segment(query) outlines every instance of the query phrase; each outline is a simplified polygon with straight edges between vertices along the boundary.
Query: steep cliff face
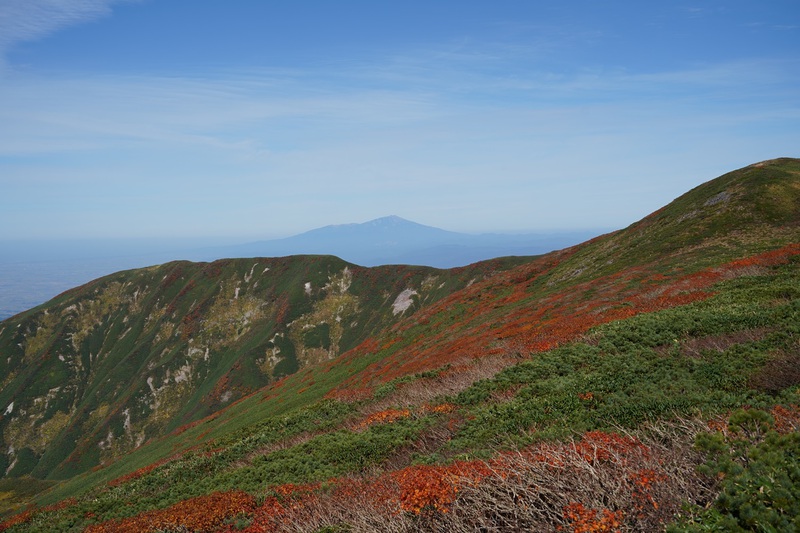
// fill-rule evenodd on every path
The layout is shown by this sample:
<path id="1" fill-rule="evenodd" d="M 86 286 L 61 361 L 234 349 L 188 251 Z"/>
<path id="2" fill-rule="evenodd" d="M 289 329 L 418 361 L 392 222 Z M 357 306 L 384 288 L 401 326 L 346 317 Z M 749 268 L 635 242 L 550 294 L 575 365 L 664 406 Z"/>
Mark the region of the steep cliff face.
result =
<path id="1" fill-rule="evenodd" d="M 114 274 L 64 294 L 45 305 L 0 324 L 0 373 L 4 376 L 0 393 L 2 442 L 0 474 L 13 477 L 28 474 L 41 478 L 70 476 L 121 455 L 152 439 L 211 413 L 265 385 L 306 366 L 331 360 L 364 340 L 369 335 L 466 284 L 481 272 L 463 269 L 455 273 L 426 268 L 394 267 L 369 270 L 327 256 L 299 256 L 290 258 L 225 260 L 207 264 L 179 262 Z"/>

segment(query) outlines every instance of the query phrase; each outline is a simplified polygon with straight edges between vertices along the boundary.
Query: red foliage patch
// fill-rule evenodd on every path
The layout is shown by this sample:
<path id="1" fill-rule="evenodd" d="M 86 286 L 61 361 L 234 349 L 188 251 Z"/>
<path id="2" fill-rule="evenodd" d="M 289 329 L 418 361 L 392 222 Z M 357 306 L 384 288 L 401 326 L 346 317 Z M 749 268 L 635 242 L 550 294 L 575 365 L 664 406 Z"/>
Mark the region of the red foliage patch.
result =
<path id="1" fill-rule="evenodd" d="M 390 423 L 401 419 L 410 417 L 412 412 L 408 409 L 386 409 L 381 411 L 376 412 L 369 415 L 363 420 L 357 424 L 357 427 L 361 429 L 366 428 L 372 425 L 377 424 Z"/>
<path id="2" fill-rule="evenodd" d="M 770 411 L 774 419 L 774 428 L 778 433 L 785 434 L 800 430 L 800 406 L 792 404 L 787 407 L 777 405 Z"/>
<path id="3" fill-rule="evenodd" d="M 624 461 L 624 459 L 630 452 L 635 452 L 646 456 L 647 452 L 647 448 L 635 437 L 599 431 L 590 431 L 584 434 L 581 441 L 573 445 L 574 450 L 585 460 L 590 463 L 598 461 Z"/>
<path id="4" fill-rule="evenodd" d="M 565 507 L 563 512 L 564 518 L 568 521 L 571 533 L 608 533 L 620 531 L 624 514 L 620 511 L 613 512 L 608 509 L 604 509 L 600 511 L 585 508 L 583 504 L 575 502 L 570 504 Z"/>
<path id="5" fill-rule="evenodd" d="M 434 510 L 446 513 L 457 495 L 457 478 L 449 474 L 448 467 L 425 465 L 416 465 L 399 471 L 393 474 L 392 478 L 397 482 L 399 490 L 398 498 L 400 510 L 418 514 L 427 509 Z"/>
<path id="6" fill-rule="evenodd" d="M 243 530 L 228 528 L 225 532 L 243 531 L 243 533 L 271 533 L 280 525 L 286 523 L 286 517 L 293 513 L 301 512 L 305 506 L 317 498 L 316 493 L 319 489 L 320 483 L 299 485 L 295 484 L 287 484 L 274 488 L 261 505 L 256 508 L 252 514 L 252 520 L 249 526 Z"/>
<path id="7" fill-rule="evenodd" d="M 198 532 L 215 532 L 227 520 L 239 515 L 251 514 L 255 509 L 255 499 L 243 491 L 232 491 L 230 492 L 219 492 L 182 501 L 168 508 L 146 512 L 130 518 L 109 521 L 86 528 L 86 533 L 136 533 L 175 530 Z"/>
<path id="8" fill-rule="evenodd" d="M 753 266 L 773 266 L 788 262 L 791 257 L 800 254 L 800 243 L 679 277 L 669 277 L 644 267 L 636 267 L 571 286 L 562 292 L 545 293 L 548 277 L 564 258 L 568 257 L 576 250 L 565 250 L 480 281 L 417 312 L 412 319 L 401 322 L 394 330 L 401 342 L 393 342 L 391 353 L 346 381 L 327 396 L 341 399 L 362 398 L 378 384 L 498 352 L 514 350 L 527 353 L 549 350 L 571 341 L 595 326 L 645 313 L 701 301 L 713 295 L 707 290 L 715 283 Z M 375 342 L 368 346 L 363 345 L 343 355 L 343 360 L 383 349 Z"/>
<path id="9" fill-rule="evenodd" d="M 62 501 L 40 508 L 34 508 L 28 509 L 1 522 L 0 523 L 0 531 L 4 531 L 14 526 L 28 523 L 36 514 L 58 511 L 69 507 L 77 503 L 76 498 L 68 498 Z"/>
<path id="10" fill-rule="evenodd" d="M 37 510 L 31 509 L 22 512 L 11 517 L 0 523 L 0 531 L 4 531 L 7 529 L 17 525 L 24 524 L 30 521 L 36 511 Z"/>

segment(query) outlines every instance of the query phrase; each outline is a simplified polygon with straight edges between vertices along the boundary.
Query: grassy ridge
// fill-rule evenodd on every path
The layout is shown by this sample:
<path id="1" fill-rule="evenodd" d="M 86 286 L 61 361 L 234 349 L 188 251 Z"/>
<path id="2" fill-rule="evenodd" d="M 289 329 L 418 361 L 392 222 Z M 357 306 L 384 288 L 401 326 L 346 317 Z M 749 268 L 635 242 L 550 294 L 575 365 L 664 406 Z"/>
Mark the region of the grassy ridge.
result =
<path id="1" fill-rule="evenodd" d="M 369 476 L 378 468 L 412 468 L 414 464 L 447 464 L 455 460 L 492 459 L 500 449 L 516 450 L 593 431 L 614 432 L 625 426 L 632 432 L 647 423 L 700 416 L 709 420 L 745 405 L 769 411 L 776 405 L 799 405 L 800 372 L 788 377 L 779 369 L 800 367 L 796 348 L 800 332 L 800 263 L 794 258 L 789 264 L 765 269 L 758 275 L 740 277 L 714 285 L 715 296 L 703 301 L 617 321 L 593 328 L 583 340 L 526 358 L 488 379 L 481 380 L 454 395 L 435 396 L 430 404 L 451 406 L 437 411 L 417 404 L 387 423 L 361 424 L 376 398 L 354 403 L 322 399 L 307 407 L 290 409 L 283 414 L 265 418 L 167 462 L 102 486 L 55 512 L 36 515 L 28 525 L 56 531 L 78 530 L 90 524 L 129 517 L 217 491 L 245 490 L 258 500 L 282 485 L 332 481 L 346 475 Z M 403 396 L 414 382 L 437 379 L 437 372 L 407 379 L 393 387 L 393 405 L 404 405 Z"/>
<path id="2" fill-rule="evenodd" d="M 88 471 L 103 455 L 92 443 L 73 452 L 76 476 L 39 498 L 40 504 L 70 503 L 30 516 L 18 527 L 121 528 L 147 514 L 154 520 L 188 519 L 193 505 L 217 501 L 219 520 L 201 530 L 274 527 L 279 517 L 311 532 L 330 527 L 362 529 L 400 511 L 410 530 L 467 530 L 482 520 L 508 526 L 507 517 L 480 518 L 467 512 L 468 503 L 499 507 L 503 490 L 527 494 L 538 513 L 546 503 L 524 486 L 509 487 L 507 472 L 498 478 L 488 472 L 525 471 L 531 477 L 553 475 L 550 453 L 569 468 L 563 491 L 549 503 L 548 513 L 518 517 L 515 528 L 650 527 L 679 517 L 685 476 L 703 490 L 684 496 L 698 505 L 728 491 L 713 480 L 712 469 L 737 470 L 729 464 L 697 470 L 704 456 L 692 447 L 693 438 L 708 431 L 699 425 L 743 406 L 767 415 L 762 434 L 791 435 L 798 397 L 798 253 L 800 249 L 800 165 L 797 160 L 775 160 L 736 171 L 695 189 L 630 228 L 536 259 L 511 259 L 448 271 L 405 268 L 361 269 L 328 259 L 297 260 L 310 269 L 299 272 L 287 260 L 232 261 L 209 265 L 169 264 L 147 279 L 159 284 L 159 297 L 139 286 L 141 298 L 120 306 L 130 282 L 121 277 L 77 292 L 90 299 L 77 305 L 103 323 L 83 330 L 41 314 L 16 330 L 0 328 L 0 340 L 17 341 L 28 364 L 16 367 L 10 383 L 28 383 L 48 367 L 41 355 L 80 336 L 90 376 L 108 339 L 122 339 L 126 355 L 107 370 L 143 375 L 139 384 L 96 383 L 95 398 L 112 392 L 128 401 L 103 412 L 104 429 L 126 434 L 126 409 L 154 389 L 144 378 L 156 367 L 174 384 L 192 382 L 175 411 L 146 444 L 122 459 Z M 716 523 L 747 524 L 739 514 L 752 495 L 738 493 L 709 513 L 693 510 L 677 527 Z M 260 390 L 254 377 L 263 374 L 264 354 L 277 348 L 298 362 L 290 374 Z M 611 450 L 596 479 L 570 477 L 585 469 L 585 446 Z M 25 474 L 24 464 L 57 464 L 30 441 L 9 471 Z M 384 503 L 359 516 L 346 502 L 372 494 L 384 494 Z M 577 487 L 605 483 L 603 476 L 625 480 L 613 494 L 587 495 Z M 733 417 L 729 434 L 705 451 L 717 453 L 733 441 L 741 424 Z M 58 409 L 49 408 L 31 426 L 58 428 Z M 52 381 L 37 389 L 39 404 L 58 404 Z M 663 470 L 655 456 L 679 457 L 680 472 Z M 254 272 L 268 266 L 284 284 L 271 286 Z M 135 308 L 174 317 L 157 323 L 130 312 Z M 404 313 L 392 303 L 406 288 L 412 307 Z M 781 453 L 792 448 L 790 436 L 769 441 Z M 26 436 L 9 421 L 0 420 L 20 440 Z M 300 512 L 315 507 L 325 524 Z M 672 436 L 652 441 L 655 426 Z M 643 509 L 639 496 L 661 503 Z M 190 352 L 198 363 L 184 374 Z M 338 346 L 334 360 L 319 356 Z M 693 421 L 667 431 L 674 420 Z M 641 446 L 620 435 L 632 431 Z M 252 297 L 268 303 L 254 309 Z M 740 444 L 760 449 L 760 440 Z M 511 451 L 523 459 L 508 462 Z"/>
<path id="3" fill-rule="evenodd" d="M 493 270 L 513 265 L 514 260 L 488 262 L 480 266 L 451 272 L 422 267 L 361 268 L 332 257 L 295 257 L 291 258 L 226 260 L 208 264 L 177 262 L 151 268 L 117 273 L 69 292 L 0 326 L 0 374 L 5 376 L 0 393 L 0 404 L 7 407 L 0 423 L 6 453 L 0 454 L 0 470 L 5 476 L 66 479 L 124 455 L 144 443 L 213 414 L 258 389 L 297 370 L 337 356 L 388 325 Z M 393 300 L 406 289 L 416 292 L 407 312 L 394 312 Z"/>

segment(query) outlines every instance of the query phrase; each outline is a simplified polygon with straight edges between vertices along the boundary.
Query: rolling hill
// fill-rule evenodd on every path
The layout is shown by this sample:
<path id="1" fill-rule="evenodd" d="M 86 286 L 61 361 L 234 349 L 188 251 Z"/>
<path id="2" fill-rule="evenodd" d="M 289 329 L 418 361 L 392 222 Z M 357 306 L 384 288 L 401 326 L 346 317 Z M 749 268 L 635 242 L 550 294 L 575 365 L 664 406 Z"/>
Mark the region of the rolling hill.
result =
<path id="1" fill-rule="evenodd" d="M 544 256 L 497 259 L 450 270 L 404 266 L 364 268 L 330 256 L 236 259 L 205 263 L 178 262 L 114 274 L 63 294 L 48 303 L 0 323 L 0 417 L 4 454 L 0 456 L 0 504 L 12 515 L 1 526 L 13 531 L 428 531 L 521 530 L 606 531 L 791 529 L 800 523 L 800 432 L 800 160 L 784 158 L 757 163 L 703 184 L 632 226 Z"/>

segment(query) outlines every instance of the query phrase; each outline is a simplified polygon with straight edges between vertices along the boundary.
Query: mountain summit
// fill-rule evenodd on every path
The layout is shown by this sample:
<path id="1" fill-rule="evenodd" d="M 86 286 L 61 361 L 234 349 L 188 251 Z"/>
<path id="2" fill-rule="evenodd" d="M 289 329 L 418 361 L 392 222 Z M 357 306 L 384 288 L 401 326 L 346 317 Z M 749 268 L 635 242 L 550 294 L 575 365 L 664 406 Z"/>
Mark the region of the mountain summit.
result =
<path id="1" fill-rule="evenodd" d="M 448 231 L 410 221 L 395 215 L 391 215 L 362 223 L 353 223 L 327 226 L 309 231 L 283 240 L 284 242 L 299 243 L 315 246 L 322 246 L 326 243 L 330 246 L 339 246 L 356 248 L 360 246 L 366 249 L 409 249 L 447 243 L 455 243 L 470 236 Z"/>
<path id="2" fill-rule="evenodd" d="M 334 255 L 350 262 L 364 266 L 399 264 L 452 268 L 502 256 L 527 256 L 538 255 L 575 244 L 596 235 L 597 231 L 578 231 L 532 234 L 469 234 L 449 231 L 413 222 L 395 215 L 391 215 L 361 223 L 330 225 L 286 238 L 251 243 L 239 246 L 227 247 L 216 252 L 227 257 L 266 257 L 308 254 Z"/>

